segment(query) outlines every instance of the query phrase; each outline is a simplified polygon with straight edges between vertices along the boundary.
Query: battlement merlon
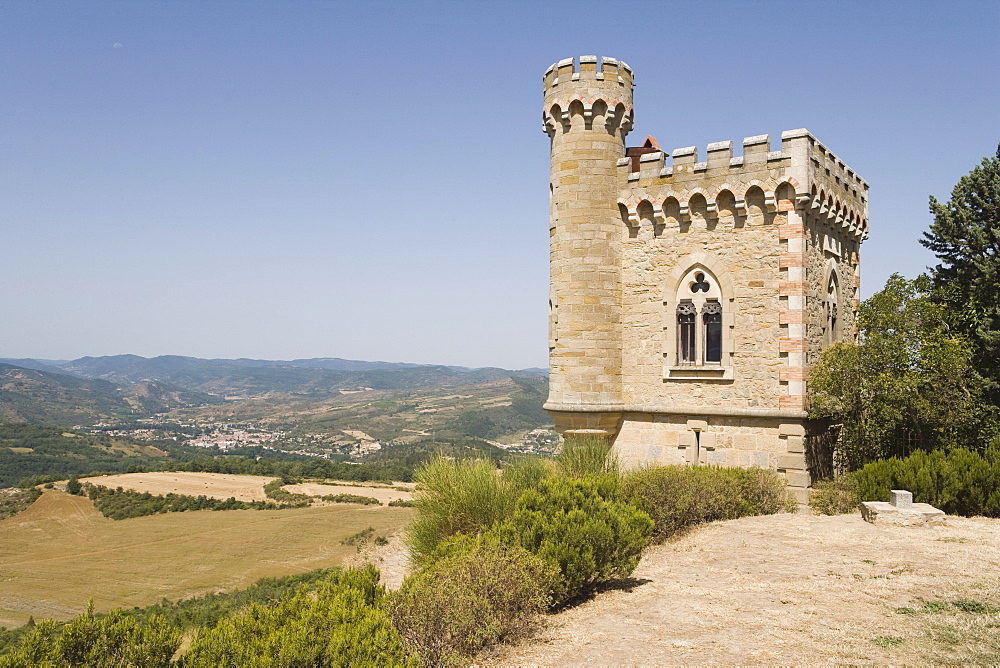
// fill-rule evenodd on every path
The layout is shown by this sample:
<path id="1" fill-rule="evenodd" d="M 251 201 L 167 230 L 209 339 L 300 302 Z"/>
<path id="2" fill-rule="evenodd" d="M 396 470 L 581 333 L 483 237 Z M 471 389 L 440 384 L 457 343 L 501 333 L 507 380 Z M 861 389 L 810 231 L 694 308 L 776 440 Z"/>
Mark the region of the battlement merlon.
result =
<path id="1" fill-rule="evenodd" d="M 548 68 L 543 76 L 543 82 L 546 90 L 570 81 L 593 81 L 614 82 L 627 87 L 631 90 L 634 84 L 634 78 L 632 70 L 624 61 L 612 58 L 589 55 L 579 57 L 579 59 L 567 58 L 554 63 Z"/>
<path id="2" fill-rule="evenodd" d="M 644 199 L 656 204 L 672 196 L 682 203 L 698 189 L 706 176 L 726 183 L 718 191 L 729 190 L 741 201 L 743 193 L 730 184 L 760 185 L 771 200 L 778 186 L 785 181 L 793 186 L 796 206 L 809 210 L 848 230 L 852 236 L 862 239 L 867 237 L 869 184 L 804 128 L 782 132 L 782 150 L 770 151 L 770 135 L 747 136 L 743 141 L 743 155 L 734 157 L 731 140 L 708 144 L 705 159 L 701 161 L 698 147 L 692 146 L 641 155 L 638 171 L 633 171 L 631 160 L 623 159 L 616 164 L 624 188 L 618 202 L 631 211 Z M 703 192 L 711 205 L 719 193 Z"/>

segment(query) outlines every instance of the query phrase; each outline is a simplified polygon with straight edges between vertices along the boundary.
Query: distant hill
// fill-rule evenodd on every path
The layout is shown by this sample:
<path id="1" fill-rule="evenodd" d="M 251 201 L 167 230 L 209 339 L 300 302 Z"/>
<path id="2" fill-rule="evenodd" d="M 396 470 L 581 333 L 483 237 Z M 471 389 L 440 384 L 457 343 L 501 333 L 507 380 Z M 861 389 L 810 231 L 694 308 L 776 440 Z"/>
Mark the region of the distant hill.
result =
<path id="1" fill-rule="evenodd" d="M 70 361 L 32 359 L 0 360 L 0 420 L 37 423 L 78 424 L 102 418 L 145 417 L 177 408 L 216 405 L 235 398 L 268 398 L 280 403 L 290 400 L 318 401 L 340 396 L 342 392 L 391 390 L 448 389 L 510 379 L 542 380 L 546 374 L 541 370 L 512 371 L 498 368 L 471 369 L 453 366 L 347 360 L 339 358 L 319 358 L 284 361 L 241 359 L 205 359 L 172 355 L 149 358 L 127 355 L 85 357 Z M 493 424 L 468 424 L 455 431 L 464 435 L 484 436 L 498 431 Z M 492 423 L 512 424 L 523 420 L 506 415 L 491 416 Z"/>
<path id="2" fill-rule="evenodd" d="M 0 422 L 18 422 L 72 425 L 90 422 L 104 418 L 120 418 L 150 415 L 181 407 L 188 407 L 221 402 L 220 398 L 205 393 L 187 390 L 156 381 L 147 381 L 120 386 L 106 380 L 84 378 L 63 373 L 53 373 L 0 363 Z"/>
<path id="3" fill-rule="evenodd" d="M 407 363 L 371 362 L 333 358 L 300 359 L 287 361 L 240 359 L 205 359 L 172 355 L 149 358 L 127 355 L 85 357 L 70 361 L 26 359 L 0 361 L 49 373 L 59 373 L 120 384 L 156 381 L 188 390 L 218 395 L 261 396 L 276 392 L 290 392 L 319 396 L 329 395 L 343 390 L 376 389 L 400 389 L 430 386 L 455 386 L 515 377 L 536 377 L 545 373 L 541 370 L 512 371 L 496 368 L 470 368 L 441 365 L 423 365 Z"/>

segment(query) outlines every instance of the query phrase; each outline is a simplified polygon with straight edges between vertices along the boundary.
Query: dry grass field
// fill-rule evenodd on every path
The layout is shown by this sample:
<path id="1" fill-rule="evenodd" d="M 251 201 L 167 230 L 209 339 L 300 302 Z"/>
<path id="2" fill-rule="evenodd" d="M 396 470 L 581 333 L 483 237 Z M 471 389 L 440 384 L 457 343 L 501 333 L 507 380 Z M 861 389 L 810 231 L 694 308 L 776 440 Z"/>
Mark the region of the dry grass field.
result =
<path id="1" fill-rule="evenodd" d="M 345 559 L 356 555 L 357 547 L 342 545 L 342 539 L 372 526 L 380 536 L 400 530 L 414 512 L 410 508 L 362 507 L 342 504 L 276 511 L 205 511 L 163 514 L 118 521 L 109 520 L 98 513 L 88 499 L 69 495 L 57 490 L 47 490 L 27 511 L 0 522 L 0 626 L 13 627 L 24 623 L 29 617 L 66 619 L 82 611 L 91 596 L 98 610 L 151 604 L 165 597 L 174 600 L 210 592 L 242 588 L 262 577 L 287 575 L 342 564 Z"/>
<path id="2" fill-rule="evenodd" d="M 263 486 L 275 478 L 271 477 L 193 472 L 148 472 L 123 474 L 81 479 L 81 481 L 112 488 L 120 487 L 158 495 L 171 493 L 194 496 L 202 495 L 212 498 L 223 500 L 233 497 L 240 501 L 267 501 Z"/>
<path id="3" fill-rule="evenodd" d="M 222 474 L 199 472 L 147 472 L 104 476 L 81 479 L 81 481 L 112 488 L 121 487 L 151 494 L 166 494 L 171 493 L 195 496 L 201 495 L 222 500 L 234 497 L 240 501 L 267 501 L 263 487 L 274 477 Z M 397 483 L 391 484 L 338 482 L 329 484 L 309 482 L 283 486 L 288 492 L 317 496 L 343 494 L 354 494 L 376 498 L 384 504 L 400 499 L 411 501 L 413 494 L 403 489 L 412 489 L 415 485 L 411 483 Z"/>
<path id="4" fill-rule="evenodd" d="M 299 484 L 287 485 L 282 488 L 290 492 L 315 496 L 346 494 L 353 494 L 375 498 L 384 504 L 397 500 L 413 500 L 413 492 L 386 486 L 343 483 L 338 484 L 301 483 Z M 411 488 L 415 485 L 408 483 L 397 483 L 398 488 L 407 487 Z"/>

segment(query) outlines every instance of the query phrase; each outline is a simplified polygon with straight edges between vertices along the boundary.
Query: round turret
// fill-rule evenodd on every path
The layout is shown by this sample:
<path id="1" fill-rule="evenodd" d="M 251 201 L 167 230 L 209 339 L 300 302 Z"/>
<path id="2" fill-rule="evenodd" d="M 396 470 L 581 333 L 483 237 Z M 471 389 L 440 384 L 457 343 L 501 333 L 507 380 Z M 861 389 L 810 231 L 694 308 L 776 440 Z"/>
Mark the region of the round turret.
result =
<path id="1" fill-rule="evenodd" d="M 550 306 L 550 391 L 547 407 L 561 432 L 615 434 L 623 407 L 621 389 L 621 289 L 620 266 L 621 239 L 624 227 L 617 204 L 618 195 L 624 184 L 616 163 L 625 156 L 625 138 L 632 125 L 632 71 L 623 61 L 584 55 L 576 62 L 568 58 L 553 65 L 544 73 L 544 129 L 551 139 L 550 220 L 551 287 Z"/>

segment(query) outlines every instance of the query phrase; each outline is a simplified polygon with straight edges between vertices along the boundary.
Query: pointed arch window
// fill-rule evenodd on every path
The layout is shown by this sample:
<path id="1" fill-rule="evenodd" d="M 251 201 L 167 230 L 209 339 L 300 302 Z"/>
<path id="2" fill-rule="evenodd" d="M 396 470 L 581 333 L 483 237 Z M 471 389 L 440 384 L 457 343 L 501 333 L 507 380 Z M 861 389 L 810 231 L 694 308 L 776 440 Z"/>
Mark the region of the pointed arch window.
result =
<path id="1" fill-rule="evenodd" d="M 677 364 L 689 366 L 721 365 L 723 357 L 723 310 L 718 281 L 704 270 L 698 269 L 689 272 L 681 282 L 676 311 Z"/>
<path id="2" fill-rule="evenodd" d="M 837 281 L 837 275 L 834 270 L 830 275 L 827 285 L 826 294 L 824 298 L 824 323 L 825 335 L 824 337 L 826 345 L 830 345 L 840 340 L 840 328 L 838 320 L 839 306 L 839 287 Z"/>

